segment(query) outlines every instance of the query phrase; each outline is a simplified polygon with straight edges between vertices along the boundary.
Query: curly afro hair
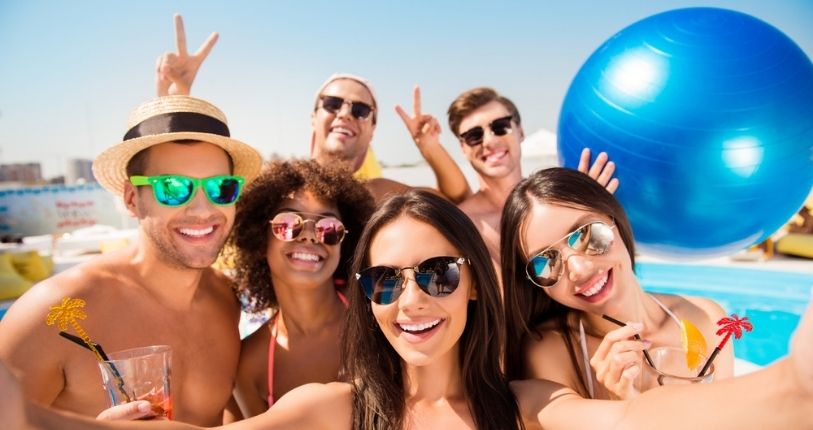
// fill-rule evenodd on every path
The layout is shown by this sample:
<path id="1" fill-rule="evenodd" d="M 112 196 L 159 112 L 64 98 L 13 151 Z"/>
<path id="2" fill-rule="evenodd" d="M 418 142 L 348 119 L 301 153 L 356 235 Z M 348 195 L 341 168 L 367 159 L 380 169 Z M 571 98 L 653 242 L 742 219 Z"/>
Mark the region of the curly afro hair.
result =
<path id="1" fill-rule="evenodd" d="M 358 239 L 374 208 L 372 197 L 363 185 L 352 177 L 352 173 L 338 166 L 322 166 L 312 160 L 272 161 L 264 167 L 259 177 L 247 186 L 237 205 L 235 223 L 228 244 L 234 255 L 235 275 L 238 291 L 247 312 L 262 312 L 268 309 L 275 309 L 278 305 L 266 256 L 269 239 L 269 222 L 277 213 L 283 201 L 296 191 L 308 191 L 323 201 L 336 203 L 340 217 L 348 232 L 341 244 L 339 265 L 334 273 L 334 279 L 346 281 L 350 265 Z"/>

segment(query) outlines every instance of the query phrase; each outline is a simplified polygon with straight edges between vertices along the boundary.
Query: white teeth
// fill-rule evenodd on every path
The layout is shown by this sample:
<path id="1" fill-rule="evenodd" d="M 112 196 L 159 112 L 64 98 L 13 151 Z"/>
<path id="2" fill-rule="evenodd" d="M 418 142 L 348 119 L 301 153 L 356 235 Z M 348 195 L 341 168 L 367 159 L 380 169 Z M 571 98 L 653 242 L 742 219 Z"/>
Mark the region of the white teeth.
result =
<path id="1" fill-rule="evenodd" d="M 404 324 L 400 323 L 398 324 L 401 329 L 408 332 L 413 332 L 422 331 L 435 326 L 439 324 L 442 321 L 439 319 L 432 321 L 423 323 L 415 324 Z"/>
<path id="2" fill-rule="evenodd" d="M 292 259 L 312 262 L 316 262 L 319 261 L 319 256 L 315 254 L 299 252 L 294 252 L 291 256 Z"/>
<path id="3" fill-rule="evenodd" d="M 180 228 L 179 232 L 187 236 L 200 237 L 204 236 L 210 233 L 214 230 L 214 226 L 210 226 L 210 227 L 202 229 Z"/>
<path id="4" fill-rule="evenodd" d="M 353 136 L 354 134 L 352 131 L 346 128 L 342 127 L 335 127 L 330 130 L 333 132 L 344 134 L 348 136 Z"/>
<path id="5" fill-rule="evenodd" d="M 601 291 L 604 286 L 605 286 L 608 279 L 609 278 L 605 275 L 602 279 L 597 282 L 594 286 L 587 290 L 580 293 L 582 295 L 586 297 L 589 297 L 594 295 Z"/>
<path id="6" fill-rule="evenodd" d="M 500 159 L 504 156 L 506 155 L 507 151 L 502 151 L 502 152 L 490 154 L 490 155 L 486 157 L 486 161 L 488 162 L 492 162 L 496 161 Z"/>

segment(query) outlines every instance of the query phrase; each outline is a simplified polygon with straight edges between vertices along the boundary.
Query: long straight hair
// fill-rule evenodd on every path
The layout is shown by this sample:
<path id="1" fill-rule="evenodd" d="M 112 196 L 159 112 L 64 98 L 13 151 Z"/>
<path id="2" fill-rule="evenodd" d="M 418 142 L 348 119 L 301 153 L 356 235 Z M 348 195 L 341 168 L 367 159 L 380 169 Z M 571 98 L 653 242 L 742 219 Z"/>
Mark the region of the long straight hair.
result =
<path id="1" fill-rule="evenodd" d="M 523 429 L 517 404 L 500 364 L 505 338 L 504 322 L 496 275 L 484 242 L 470 219 L 450 202 L 425 191 L 414 190 L 387 200 L 371 217 L 359 240 L 352 267 L 354 273 L 370 265 L 369 252 L 372 240 L 381 229 L 402 215 L 433 226 L 440 234 L 469 259 L 473 286 L 477 292 L 477 300 L 469 300 L 467 322 L 460 340 L 459 356 L 464 390 L 470 412 L 478 429 Z M 385 337 L 372 312 L 370 302 L 364 294 L 355 277 L 351 277 L 349 288 L 350 305 L 345 325 L 342 352 L 347 378 L 353 385 L 353 428 L 368 430 L 401 429 L 404 423 L 406 408 L 403 375 L 403 361 Z"/>
<path id="2" fill-rule="evenodd" d="M 501 224 L 501 259 L 507 335 L 506 352 L 506 372 L 510 380 L 526 378 L 524 343 L 532 336 L 540 337 L 542 333 L 541 327 L 547 327 L 552 323 L 562 335 L 581 386 L 582 395 L 587 396 L 587 388 L 577 358 L 575 343 L 568 321 L 569 317 L 579 311 L 558 303 L 539 287 L 533 284 L 526 278 L 525 269 L 527 258 L 522 247 L 522 230 L 535 203 L 549 203 L 591 211 L 611 217 L 628 251 L 634 268 L 634 246 L 631 228 L 626 215 L 618 201 L 602 186 L 585 174 L 571 169 L 557 167 L 538 171 L 522 181 L 511 191 L 503 210 Z"/>

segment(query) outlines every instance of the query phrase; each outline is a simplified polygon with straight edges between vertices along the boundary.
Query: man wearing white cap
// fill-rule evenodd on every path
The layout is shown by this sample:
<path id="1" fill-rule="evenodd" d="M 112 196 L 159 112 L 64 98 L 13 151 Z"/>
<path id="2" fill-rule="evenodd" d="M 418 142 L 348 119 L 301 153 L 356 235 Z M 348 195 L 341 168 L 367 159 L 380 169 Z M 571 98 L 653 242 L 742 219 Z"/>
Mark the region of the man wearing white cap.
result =
<path id="1" fill-rule="evenodd" d="M 346 163 L 354 172 L 358 172 L 365 160 L 375 130 L 379 108 L 373 87 L 366 79 L 351 74 L 334 74 L 323 83 L 317 92 L 311 119 L 312 130 L 309 155 L 321 164 Z M 430 116 L 420 115 L 419 103 L 416 107 L 416 115 L 410 119 L 414 124 L 413 138 L 422 155 L 436 174 L 439 193 L 456 202 L 462 201 L 470 192 L 465 176 L 437 139 L 421 138 L 436 135 L 441 131 L 437 121 Z M 218 35 L 214 32 L 194 55 L 187 52 L 184 26 L 180 15 L 175 15 L 177 52 L 164 54 L 157 60 L 156 87 L 158 95 L 179 94 L 189 94 L 197 71 L 217 40 Z M 367 187 L 377 201 L 382 201 L 385 196 L 402 192 L 412 187 L 393 180 L 378 177 L 365 179 Z"/>
<path id="2" fill-rule="evenodd" d="M 235 205 L 243 186 L 259 173 L 262 158 L 253 148 L 230 137 L 224 113 L 207 102 L 187 96 L 169 96 L 143 103 L 131 114 L 124 140 L 101 153 L 93 163 L 94 175 L 105 188 L 121 197 L 129 213 L 139 220 L 139 241 L 124 249 L 106 253 L 39 283 L 16 301 L 0 323 L 0 359 L 21 371 L 24 394 L 33 401 L 93 417 L 108 406 L 95 355 L 59 336 L 57 328 L 46 326 L 46 316 L 65 299 L 84 301 L 82 327 L 88 336 L 107 352 L 158 344 L 169 345 L 172 350 L 171 379 L 173 419 L 208 426 L 221 424 L 223 410 L 230 397 L 241 345 L 238 332 L 239 305 L 226 277 L 211 268 L 234 223 Z"/>

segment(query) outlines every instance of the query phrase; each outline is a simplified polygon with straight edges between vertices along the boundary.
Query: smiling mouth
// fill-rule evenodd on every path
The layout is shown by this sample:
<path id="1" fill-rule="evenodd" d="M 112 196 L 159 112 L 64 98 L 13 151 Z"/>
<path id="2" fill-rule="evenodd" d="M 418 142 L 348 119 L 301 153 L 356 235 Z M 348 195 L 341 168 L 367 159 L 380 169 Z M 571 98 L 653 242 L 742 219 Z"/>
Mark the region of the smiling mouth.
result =
<path id="1" fill-rule="evenodd" d="M 420 334 L 425 333 L 430 331 L 439 325 L 444 319 L 437 319 L 435 320 L 422 323 L 412 324 L 396 323 L 397 326 L 403 331 L 407 333 L 414 334 Z"/>
<path id="2" fill-rule="evenodd" d="M 341 126 L 331 127 L 330 132 L 333 133 L 340 134 L 344 136 L 351 137 L 355 137 L 356 133 L 349 129 Z"/>
<path id="3" fill-rule="evenodd" d="M 501 160 L 503 157 L 507 155 L 507 151 L 504 150 L 499 152 L 490 154 L 488 156 L 484 156 L 483 159 L 486 163 L 495 162 Z"/>
<path id="4" fill-rule="evenodd" d="M 189 228 L 178 228 L 177 231 L 182 235 L 194 238 L 200 238 L 206 236 L 210 234 L 215 230 L 215 226 L 209 226 L 209 227 L 197 229 Z"/>
<path id="5" fill-rule="evenodd" d="M 286 255 L 292 260 L 309 263 L 316 263 L 325 259 L 318 255 L 310 253 L 298 252 L 294 252 Z"/>
<path id="6" fill-rule="evenodd" d="M 596 280 L 592 286 L 584 290 L 576 294 L 586 298 L 592 297 L 602 292 L 607 284 L 610 276 L 611 270 L 608 270 L 602 278 Z"/>

